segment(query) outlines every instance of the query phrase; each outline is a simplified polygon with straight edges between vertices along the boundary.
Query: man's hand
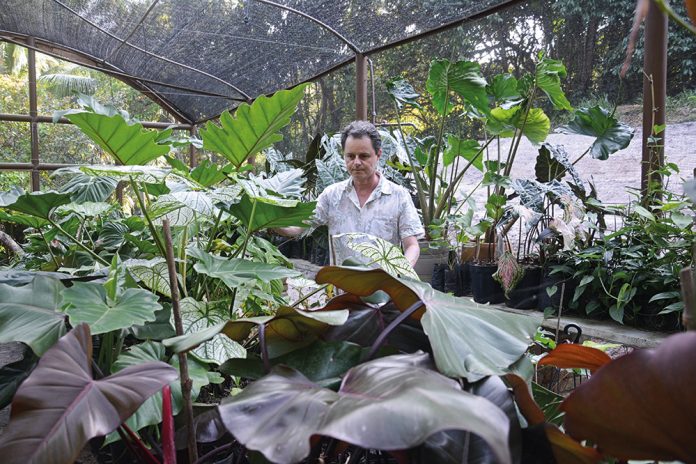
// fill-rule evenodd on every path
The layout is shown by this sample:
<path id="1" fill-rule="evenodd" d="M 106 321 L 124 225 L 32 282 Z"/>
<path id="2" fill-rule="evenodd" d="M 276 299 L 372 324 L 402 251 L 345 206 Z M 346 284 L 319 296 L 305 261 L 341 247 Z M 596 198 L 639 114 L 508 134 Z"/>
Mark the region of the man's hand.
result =
<path id="1" fill-rule="evenodd" d="M 420 248 L 416 236 L 410 236 L 402 239 L 402 247 L 404 251 L 404 255 L 412 266 L 414 266 L 418 260 L 420 253 Z"/>

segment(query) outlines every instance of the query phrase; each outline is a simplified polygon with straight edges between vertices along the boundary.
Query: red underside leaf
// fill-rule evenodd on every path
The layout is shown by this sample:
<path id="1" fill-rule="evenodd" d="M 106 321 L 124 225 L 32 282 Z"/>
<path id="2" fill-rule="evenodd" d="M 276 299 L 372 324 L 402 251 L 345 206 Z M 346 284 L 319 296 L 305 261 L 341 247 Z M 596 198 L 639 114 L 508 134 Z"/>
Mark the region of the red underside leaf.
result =
<path id="1" fill-rule="evenodd" d="M 594 464 L 600 461 L 601 455 L 596 449 L 583 446 L 581 444 L 562 432 L 556 427 L 548 423 L 545 428 L 547 437 L 551 446 L 557 464 Z"/>
<path id="2" fill-rule="evenodd" d="M 635 351 L 606 365 L 572 392 L 560 407 L 566 413 L 564 425 L 566 432 L 578 440 L 590 440 L 603 453 L 621 459 L 681 460 L 692 463 L 696 452 L 696 404 L 692 390 L 696 384 L 696 363 L 693 356 L 696 351 L 696 331 L 669 336 L 658 348 Z"/>
<path id="3" fill-rule="evenodd" d="M 540 365 L 550 365 L 562 368 L 583 368 L 588 369 L 593 373 L 598 369 L 611 361 L 611 359 L 607 354 L 600 350 L 593 348 L 575 344 L 565 343 L 559 345 L 546 356 L 541 359 L 538 363 Z"/>
<path id="4" fill-rule="evenodd" d="M 162 418 L 163 416 L 162 430 L 163 464 L 176 464 L 176 452 L 174 426 L 174 421 L 172 411 L 172 406 L 171 389 L 169 385 L 165 385 L 162 390 Z"/>

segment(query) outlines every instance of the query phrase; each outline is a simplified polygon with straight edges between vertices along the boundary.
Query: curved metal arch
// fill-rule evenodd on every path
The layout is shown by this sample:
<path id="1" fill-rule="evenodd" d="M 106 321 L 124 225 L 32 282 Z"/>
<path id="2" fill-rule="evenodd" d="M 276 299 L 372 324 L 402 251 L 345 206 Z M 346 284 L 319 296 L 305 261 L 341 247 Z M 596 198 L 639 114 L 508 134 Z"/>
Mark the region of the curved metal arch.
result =
<path id="1" fill-rule="evenodd" d="M 291 12 L 311 21 L 328 31 L 347 45 L 351 50 L 357 54 L 364 54 L 354 43 L 330 26 L 318 19 L 302 11 L 296 9 L 289 6 L 280 4 L 270 0 L 255 0 L 257 2 L 275 7 Z"/>
<path id="2" fill-rule="evenodd" d="M 253 98 L 233 84 L 226 81 L 216 76 L 201 70 L 153 53 L 127 42 L 111 33 L 83 16 L 59 0 L 52 0 L 57 4 L 101 32 L 122 43 L 149 56 L 203 75 L 221 83 L 226 86 L 232 89 L 244 97 L 248 101 L 254 100 Z"/>

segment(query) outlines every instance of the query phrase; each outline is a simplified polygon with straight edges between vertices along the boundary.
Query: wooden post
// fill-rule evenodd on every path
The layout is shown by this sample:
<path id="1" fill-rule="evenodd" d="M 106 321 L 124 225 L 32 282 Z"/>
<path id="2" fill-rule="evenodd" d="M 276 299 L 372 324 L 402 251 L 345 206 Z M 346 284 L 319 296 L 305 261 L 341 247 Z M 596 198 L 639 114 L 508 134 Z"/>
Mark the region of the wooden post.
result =
<path id="1" fill-rule="evenodd" d="M 368 114 L 367 108 L 368 104 L 367 85 L 367 61 L 365 55 L 361 54 L 356 54 L 356 120 L 367 120 Z"/>
<path id="2" fill-rule="evenodd" d="M 665 124 L 666 79 L 667 75 L 668 17 L 662 12 L 654 1 L 650 5 L 645 24 L 644 82 L 643 89 L 643 125 L 642 146 L 641 189 L 644 200 L 648 192 L 649 183 L 656 183 L 661 186 L 662 176 L 655 171 L 664 166 L 664 149 L 665 131 L 653 134 L 653 126 Z M 651 136 L 660 138 L 659 142 L 651 144 L 649 140 Z"/>

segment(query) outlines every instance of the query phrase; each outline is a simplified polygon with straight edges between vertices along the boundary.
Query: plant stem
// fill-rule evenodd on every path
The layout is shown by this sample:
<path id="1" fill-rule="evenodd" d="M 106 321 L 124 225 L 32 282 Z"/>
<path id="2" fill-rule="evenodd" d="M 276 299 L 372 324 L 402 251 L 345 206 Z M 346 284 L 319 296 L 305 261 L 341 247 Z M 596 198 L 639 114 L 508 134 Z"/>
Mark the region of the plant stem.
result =
<path id="1" fill-rule="evenodd" d="M 435 208 L 435 180 L 437 177 L 437 169 L 439 162 L 439 157 L 442 145 L 442 141 L 449 100 L 449 86 L 448 84 L 445 95 L 446 96 L 438 134 L 437 144 L 434 155 L 430 159 L 429 173 L 430 179 L 430 185 L 428 203 L 429 201 L 429 209 L 432 215 L 431 220 L 435 218 L 435 216 L 433 212 Z"/>
<path id="2" fill-rule="evenodd" d="M 420 299 L 408 308 L 405 310 L 386 327 L 380 334 L 372 345 L 366 357 L 365 361 L 372 359 L 380 348 L 383 343 L 393 330 L 407 318 L 425 305 Z"/>
<path id="3" fill-rule="evenodd" d="M 220 209 L 218 216 L 217 216 L 213 227 L 212 232 L 210 235 L 208 243 L 205 249 L 205 251 L 209 252 L 212 248 L 213 243 L 214 239 L 217 234 L 217 232 L 221 219 L 222 213 L 223 215 L 223 211 L 224 210 Z"/>
<path id="4" fill-rule="evenodd" d="M 671 7 L 668 3 L 663 0 L 654 0 L 659 9 L 674 21 L 681 26 L 685 28 L 693 34 L 696 35 L 696 26 L 691 25 L 677 14 Z"/>
<path id="5" fill-rule="evenodd" d="M 58 229 L 61 233 L 65 235 L 79 247 L 85 251 L 102 264 L 108 267 L 110 263 L 95 253 L 76 238 L 64 229 L 57 223 L 49 218 L 47 219 L 51 225 Z"/>
<path id="6" fill-rule="evenodd" d="M 318 288 L 306 295 L 296 302 L 291 305 L 292 308 L 296 307 L 301 303 L 305 301 L 312 296 L 327 288 L 330 284 L 323 284 L 322 286 Z"/>
<path id="7" fill-rule="evenodd" d="M 189 375 L 186 353 L 178 353 L 181 386 L 184 405 L 184 410 L 188 431 L 187 438 L 189 462 L 195 462 L 197 458 L 196 438 L 193 423 L 193 413 L 191 397 L 192 381 Z M 166 218 L 163 222 L 163 227 L 166 249 L 166 257 L 169 274 L 172 305 L 172 312 L 174 317 L 176 334 L 180 337 L 184 333 L 179 303 L 178 282 L 176 271 L 176 266 L 169 222 Z"/>
<path id="8" fill-rule="evenodd" d="M 166 257 L 166 252 L 165 248 L 157 231 L 152 221 L 149 216 L 148 212 L 141 194 L 145 193 L 137 188 L 135 181 L 131 175 L 130 180 L 131 186 L 133 190 L 139 206 L 147 223 L 156 245 L 160 252 L 163 257 Z"/>
<path id="9" fill-rule="evenodd" d="M 431 215 L 429 211 L 427 211 L 425 190 L 425 186 L 423 185 L 423 181 L 416 169 L 416 161 L 408 146 L 402 127 L 401 119 L 398 107 L 395 102 L 398 128 L 402 137 L 403 144 L 411 165 L 413 175 L 415 180 L 419 201 L 423 215 L 423 220 L 426 231 L 431 221 Z"/>
<path id="10" fill-rule="evenodd" d="M 253 230 L 252 225 L 253 227 L 253 223 L 257 202 L 258 201 L 255 197 L 252 206 L 252 210 L 250 215 L 249 224 L 246 231 L 244 242 L 242 247 L 241 252 L 238 256 L 242 259 L 244 259 L 247 248 L 248 243 Z"/>
<path id="11" fill-rule="evenodd" d="M 51 249 L 51 247 L 45 236 L 41 230 L 41 228 L 38 228 L 37 230 L 45 243 L 55 265 L 57 270 L 60 266 L 55 255 Z"/>
<path id="12" fill-rule="evenodd" d="M 265 373 L 269 373 L 271 368 L 270 363 L 267 344 L 265 335 L 266 325 L 265 323 L 259 325 L 259 341 L 262 359 Z"/>

